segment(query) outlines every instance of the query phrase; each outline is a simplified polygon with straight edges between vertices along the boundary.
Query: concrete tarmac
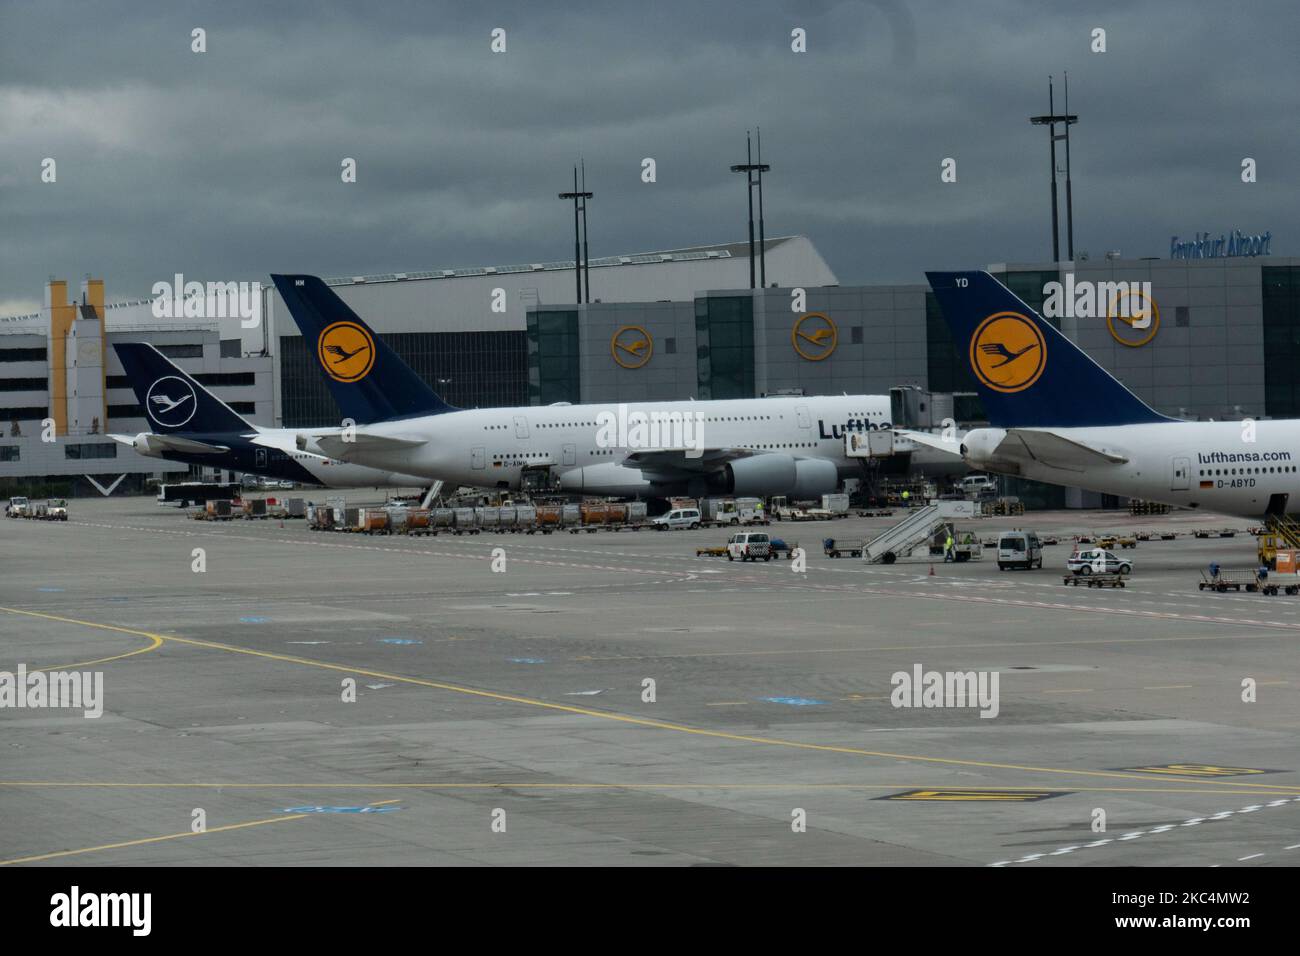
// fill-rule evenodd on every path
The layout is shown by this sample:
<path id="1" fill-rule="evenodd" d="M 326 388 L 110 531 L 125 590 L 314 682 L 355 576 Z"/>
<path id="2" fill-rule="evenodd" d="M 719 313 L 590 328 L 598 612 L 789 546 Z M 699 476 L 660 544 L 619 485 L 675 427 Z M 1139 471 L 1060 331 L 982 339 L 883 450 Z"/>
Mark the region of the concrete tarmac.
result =
<path id="1" fill-rule="evenodd" d="M 1198 591 L 1201 567 L 1252 567 L 1255 547 L 1243 521 L 1198 513 L 1139 519 L 1117 512 L 1059 512 L 962 523 L 982 537 L 1012 525 L 1052 533 L 1175 529 L 1183 536 L 1126 550 L 1136 569 L 1124 590 L 1065 587 L 1061 577 L 1070 542 L 1046 548 L 1044 570 L 999 572 L 993 559 L 957 565 L 924 560 L 880 566 L 822 556 L 820 538 L 868 536 L 890 520 L 854 518 L 769 529 L 808 548 L 807 568 L 695 556 L 696 547 L 724 542 L 729 531 L 393 537 L 310 532 L 301 521 L 198 522 L 144 498 L 72 500 L 67 524 L 14 520 L 0 523 L 0 671 L 41 668 L 103 674 L 103 716 L 86 719 L 80 710 L 0 707 L 0 864 L 17 865 L 680 865 L 1265 866 L 1300 863 L 1300 597 Z M 892 677 L 921 671 L 997 674 L 997 716 L 972 706 L 894 707 Z M 1236 537 L 1196 539 L 1192 529 L 1232 527 Z"/>

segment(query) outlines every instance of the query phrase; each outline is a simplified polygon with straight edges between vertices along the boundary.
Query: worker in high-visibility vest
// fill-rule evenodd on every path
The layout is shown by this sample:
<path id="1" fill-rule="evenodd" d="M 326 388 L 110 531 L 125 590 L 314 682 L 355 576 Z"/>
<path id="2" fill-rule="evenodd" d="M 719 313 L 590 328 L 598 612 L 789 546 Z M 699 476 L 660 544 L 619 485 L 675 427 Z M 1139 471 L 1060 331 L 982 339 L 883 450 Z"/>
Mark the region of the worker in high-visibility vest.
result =
<path id="1" fill-rule="evenodd" d="M 950 531 L 948 532 L 946 538 L 944 546 L 944 562 L 950 562 L 954 561 L 954 540 Z"/>

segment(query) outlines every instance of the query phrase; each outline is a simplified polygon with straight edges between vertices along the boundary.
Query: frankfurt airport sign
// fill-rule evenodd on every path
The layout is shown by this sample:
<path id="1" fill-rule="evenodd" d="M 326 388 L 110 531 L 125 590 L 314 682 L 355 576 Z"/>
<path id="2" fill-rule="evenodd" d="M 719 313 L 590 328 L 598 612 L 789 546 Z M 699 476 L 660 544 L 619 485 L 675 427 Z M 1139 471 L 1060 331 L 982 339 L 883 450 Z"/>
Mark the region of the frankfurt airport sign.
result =
<path id="1" fill-rule="evenodd" d="M 1171 237 L 1170 259 L 1196 259 L 1270 255 L 1271 232 L 1254 235 L 1244 235 L 1238 229 L 1214 238 L 1210 233 L 1196 233 L 1193 240 L 1180 241 L 1177 235 Z"/>

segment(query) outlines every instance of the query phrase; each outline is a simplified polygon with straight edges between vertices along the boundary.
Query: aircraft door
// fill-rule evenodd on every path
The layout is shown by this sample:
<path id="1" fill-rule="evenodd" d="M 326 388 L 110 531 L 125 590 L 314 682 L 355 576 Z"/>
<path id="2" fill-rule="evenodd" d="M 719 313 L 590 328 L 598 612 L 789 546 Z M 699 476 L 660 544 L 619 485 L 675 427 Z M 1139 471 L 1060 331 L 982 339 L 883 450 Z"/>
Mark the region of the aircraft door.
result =
<path id="1" fill-rule="evenodd" d="M 1173 458 L 1171 465 L 1171 490 L 1188 490 L 1190 483 L 1190 458 Z"/>
<path id="2" fill-rule="evenodd" d="M 514 418 L 516 438 L 524 439 L 528 437 L 528 425 L 526 417 L 521 415 L 516 415 Z"/>
<path id="3" fill-rule="evenodd" d="M 571 466 L 576 464 L 576 445 L 572 443 L 567 443 L 562 446 L 562 465 L 567 466 Z"/>
<path id="4" fill-rule="evenodd" d="M 811 429 L 811 417 L 807 406 L 801 405 L 796 407 L 796 415 L 798 427 L 802 429 Z"/>
<path id="5" fill-rule="evenodd" d="M 471 448 L 471 465 L 472 469 L 480 470 L 485 468 L 485 447 L 481 446 Z"/>
<path id="6" fill-rule="evenodd" d="M 268 451 L 264 448 L 257 448 L 255 452 L 254 460 L 255 468 L 261 470 L 265 470 L 268 466 Z"/>

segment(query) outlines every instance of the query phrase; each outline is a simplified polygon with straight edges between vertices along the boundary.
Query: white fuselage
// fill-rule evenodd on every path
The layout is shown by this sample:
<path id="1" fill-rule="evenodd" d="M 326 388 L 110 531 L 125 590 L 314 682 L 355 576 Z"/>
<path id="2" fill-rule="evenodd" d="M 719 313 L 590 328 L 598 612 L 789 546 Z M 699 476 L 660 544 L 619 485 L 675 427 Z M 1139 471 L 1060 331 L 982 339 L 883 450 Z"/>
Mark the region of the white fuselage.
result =
<path id="1" fill-rule="evenodd" d="M 423 487 L 428 481 L 416 475 L 355 463 L 297 448 L 296 442 L 300 430 L 276 428 L 257 428 L 256 436 L 250 436 L 251 444 L 268 449 L 268 457 L 277 454 L 297 463 L 319 484 L 328 488 L 401 487 Z"/>
<path id="2" fill-rule="evenodd" d="M 1093 462 L 1077 466 L 1054 466 L 1030 459 L 1000 460 L 989 454 L 1005 433 L 998 429 L 975 429 L 962 438 L 968 449 L 965 460 L 975 468 L 1106 493 L 1164 502 L 1172 505 L 1252 518 L 1263 516 L 1273 495 L 1288 495 L 1293 507 L 1300 503 L 1300 420 L 1247 422 L 1172 422 L 1099 427 L 1040 429 L 1070 440 L 1109 451 L 1128 459 L 1123 462 Z"/>
<path id="3" fill-rule="evenodd" d="M 298 430 L 251 427 L 246 432 L 197 436 L 194 444 L 209 446 L 209 452 L 167 446 L 166 441 L 169 436 L 146 433 L 110 436 L 144 456 L 272 477 L 290 478 L 296 481 L 311 482 L 329 488 L 404 487 L 421 487 L 429 483 L 421 477 L 346 461 L 297 447 Z M 230 451 L 218 451 L 223 446 Z"/>
<path id="4" fill-rule="evenodd" d="M 861 475 L 861 461 L 845 457 L 845 429 L 864 430 L 889 427 L 890 403 L 887 395 L 863 395 L 586 405 L 553 405 L 465 410 L 358 427 L 365 435 L 420 441 L 410 447 L 386 447 L 357 440 L 355 449 L 333 445 L 330 449 L 352 461 L 458 484 L 478 487 L 519 488 L 526 469 L 549 469 L 565 490 L 598 494 L 637 494 L 646 492 L 641 469 L 622 464 L 629 455 L 681 446 L 663 437 L 618 433 L 611 436 L 608 422 L 633 415 L 691 417 L 695 449 L 741 451 L 757 457 L 767 453 L 834 462 L 840 476 Z M 337 436 L 341 430 L 298 430 L 312 448 L 312 437 Z"/>

